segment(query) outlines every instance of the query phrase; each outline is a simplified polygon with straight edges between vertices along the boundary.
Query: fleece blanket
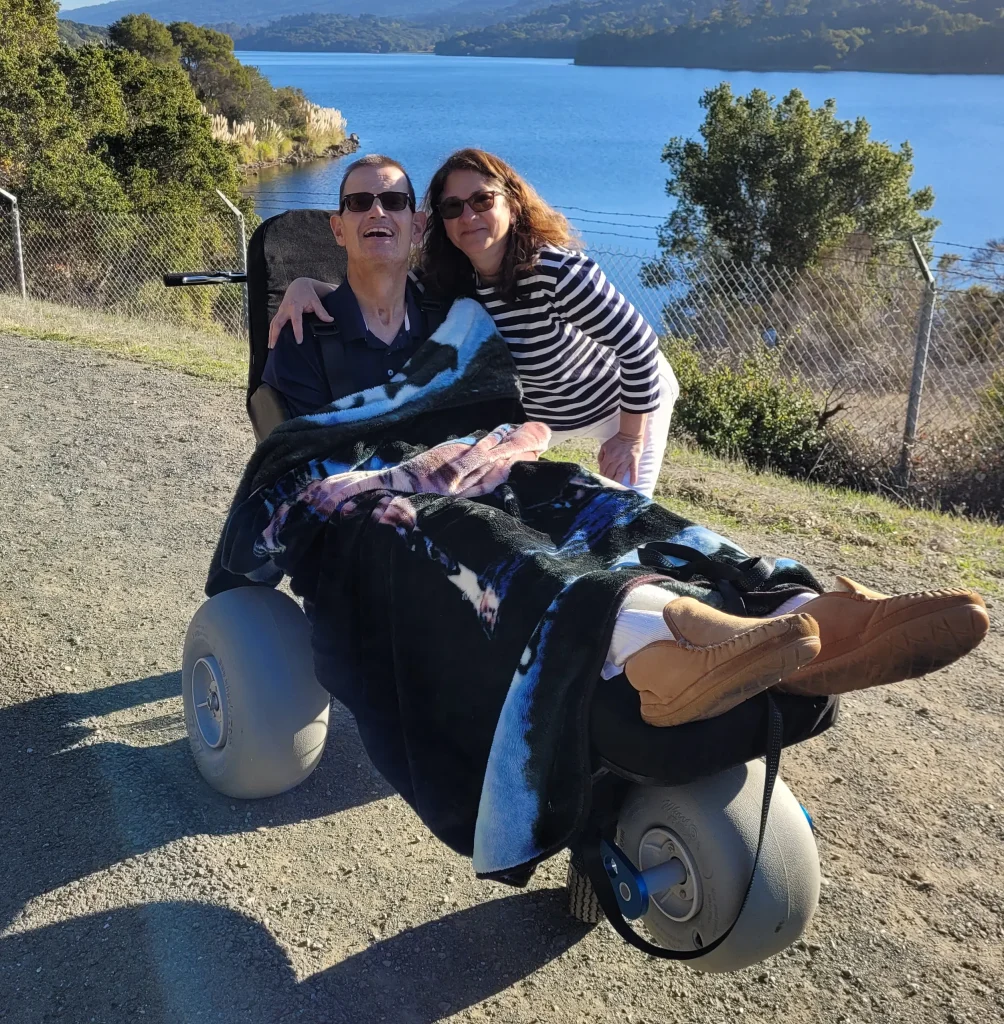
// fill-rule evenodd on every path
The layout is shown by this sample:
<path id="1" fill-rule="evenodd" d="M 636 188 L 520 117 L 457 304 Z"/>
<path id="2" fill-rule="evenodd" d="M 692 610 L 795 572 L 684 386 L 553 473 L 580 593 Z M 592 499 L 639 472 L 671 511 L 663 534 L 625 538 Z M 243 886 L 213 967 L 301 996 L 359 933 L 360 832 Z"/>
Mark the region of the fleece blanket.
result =
<path id="1" fill-rule="evenodd" d="M 809 572 L 795 562 L 755 560 L 729 541 L 576 464 L 539 460 L 550 435 L 545 425 L 525 422 L 515 366 L 490 317 L 478 303 L 461 298 L 436 332 L 392 381 L 280 426 L 257 448 L 243 474 L 214 555 L 205 589 L 209 596 L 233 586 L 276 586 L 286 574 L 310 617 L 316 677 L 351 712 L 372 763 L 442 842 L 471 859 L 476 875 L 524 886 L 538 863 L 569 845 L 588 819 L 592 761 L 588 729 L 590 703 L 605 660 L 617 611 L 630 588 L 646 581 L 720 605 L 725 593 L 708 567 L 725 567 L 731 580 L 747 580 L 749 613 L 764 614 L 800 588 L 821 589 Z"/>

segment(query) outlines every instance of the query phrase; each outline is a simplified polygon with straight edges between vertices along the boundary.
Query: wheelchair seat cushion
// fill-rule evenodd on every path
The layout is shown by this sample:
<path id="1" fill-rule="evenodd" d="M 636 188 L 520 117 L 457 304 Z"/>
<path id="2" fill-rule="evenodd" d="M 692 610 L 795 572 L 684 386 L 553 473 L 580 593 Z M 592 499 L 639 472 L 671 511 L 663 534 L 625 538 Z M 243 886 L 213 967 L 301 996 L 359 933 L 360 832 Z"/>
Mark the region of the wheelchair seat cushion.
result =
<path id="1" fill-rule="evenodd" d="M 668 728 L 650 726 L 641 719 L 638 693 L 623 674 L 608 680 L 600 680 L 595 688 L 590 717 L 590 733 L 595 757 L 600 765 L 631 781 L 660 785 L 685 784 L 764 755 L 767 718 L 766 700 L 749 699 L 721 716 Z M 820 734 L 835 723 L 839 708 L 839 697 L 808 698 L 775 692 L 773 697 L 784 718 L 783 746 L 790 746 Z"/>

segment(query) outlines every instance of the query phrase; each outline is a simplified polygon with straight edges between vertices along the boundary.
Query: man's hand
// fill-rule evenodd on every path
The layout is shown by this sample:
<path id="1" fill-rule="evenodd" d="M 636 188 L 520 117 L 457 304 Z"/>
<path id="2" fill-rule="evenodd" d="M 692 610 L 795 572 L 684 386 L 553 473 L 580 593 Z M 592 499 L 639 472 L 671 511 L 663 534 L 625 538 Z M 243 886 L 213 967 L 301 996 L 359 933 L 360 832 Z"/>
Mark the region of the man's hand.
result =
<path id="1" fill-rule="evenodd" d="M 333 290 L 332 286 L 309 278 L 296 278 L 288 287 L 275 316 L 269 325 L 268 349 L 274 348 L 282 329 L 287 322 L 291 322 L 296 343 L 301 344 L 303 340 L 303 331 L 302 318 L 305 313 L 312 312 L 322 321 L 330 323 L 333 319 L 322 304 L 322 298 Z"/>

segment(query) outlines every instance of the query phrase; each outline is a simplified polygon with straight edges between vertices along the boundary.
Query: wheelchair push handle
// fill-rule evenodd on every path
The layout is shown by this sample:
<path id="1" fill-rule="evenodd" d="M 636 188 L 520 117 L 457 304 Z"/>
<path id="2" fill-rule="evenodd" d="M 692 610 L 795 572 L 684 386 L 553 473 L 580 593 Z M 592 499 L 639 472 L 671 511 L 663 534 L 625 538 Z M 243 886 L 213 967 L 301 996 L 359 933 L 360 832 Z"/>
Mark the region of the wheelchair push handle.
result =
<path id="1" fill-rule="evenodd" d="M 163 282 L 166 287 L 173 287 L 195 285 L 235 284 L 247 283 L 247 274 L 243 272 L 215 270 L 209 271 L 182 273 L 168 273 L 163 276 Z"/>

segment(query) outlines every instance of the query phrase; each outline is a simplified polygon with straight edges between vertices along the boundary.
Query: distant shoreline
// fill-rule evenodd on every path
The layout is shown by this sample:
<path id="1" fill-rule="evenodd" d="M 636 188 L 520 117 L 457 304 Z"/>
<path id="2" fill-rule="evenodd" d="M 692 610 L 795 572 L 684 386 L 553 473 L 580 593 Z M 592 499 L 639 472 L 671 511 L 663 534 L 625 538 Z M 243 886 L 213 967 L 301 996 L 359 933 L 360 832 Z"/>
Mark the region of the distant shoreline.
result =
<path id="1" fill-rule="evenodd" d="M 396 56 L 453 58 L 451 59 L 500 61 L 509 60 L 559 61 L 575 67 L 618 68 L 711 71 L 726 73 L 736 72 L 758 74 L 792 73 L 797 74 L 843 74 L 866 75 L 870 74 L 923 76 L 986 77 L 1004 77 L 1003 72 L 972 69 L 966 71 L 881 68 L 857 69 L 821 66 L 797 68 L 788 66 L 762 67 L 731 66 L 726 67 L 686 65 L 580 62 L 568 56 L 494 55 L 438 54 L 428 51 L 376 51 L 235 49 L 235 53 L 262 53 L 313 56 L 319 55 L 387 57 Z"/>
<path id="2" fill-rule="evenodd" d="M 778 73 L 817 74 L 882 74 L 967 77 L 972 76 L 995 77 L 1004 77 L 1004 72 L 991 70 L 970 69 L 965 71 L 951 70 L 931 70 L 912 68 L 844 68 L 819 65 L 810 67 L 774 66 L 716 66 L 681 64 L 608 63 L 578 61 L 577 59 L 572 62 L 578 67 L 662 68 L 676 70 L 706 70 L 711 71 L 774 74 Z"/>

